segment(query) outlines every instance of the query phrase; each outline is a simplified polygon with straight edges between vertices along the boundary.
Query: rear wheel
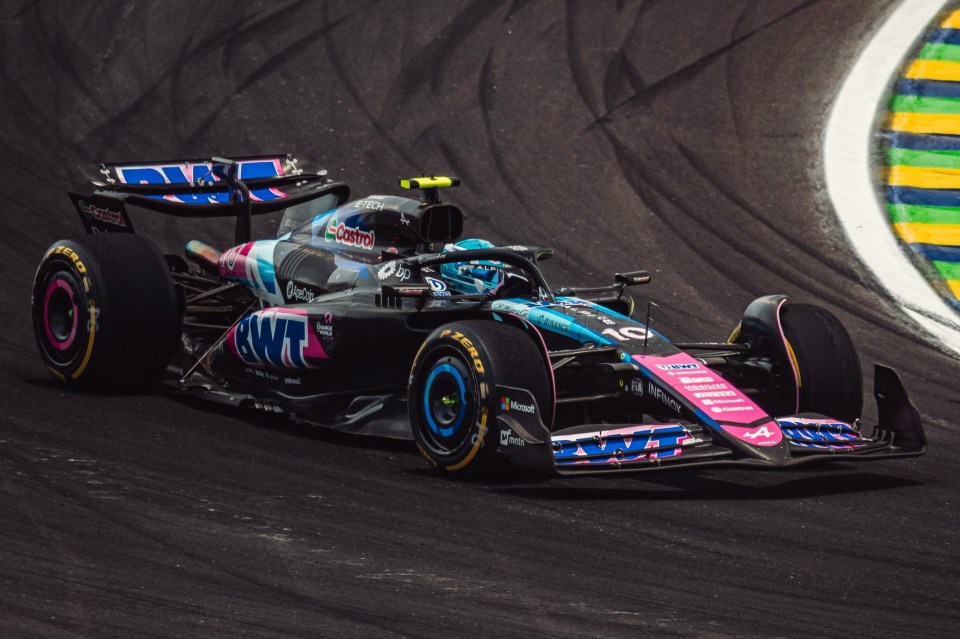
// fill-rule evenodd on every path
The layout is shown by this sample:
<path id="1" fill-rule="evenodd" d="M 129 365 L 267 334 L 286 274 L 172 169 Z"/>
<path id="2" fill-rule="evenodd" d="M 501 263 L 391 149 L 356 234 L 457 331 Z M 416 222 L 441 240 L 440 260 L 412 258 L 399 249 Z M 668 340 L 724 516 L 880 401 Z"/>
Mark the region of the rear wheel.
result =
<path id="1" fill-rule="evenodd" d="M 519 328 L 493 321 L 472 320 L 452 323 L 436 329 L 425 341 L 414 361 L 408 393 L 408 406 L 414 437 L 421 453 L 437 469 L 445 472 L 480 471 L 491 466 L 496 446 L 493 431 L 499 398 L 494 395 L 497 384 L 526 389 L 532 393 L 541 416 L 552 414 L 553 395 L 546 363 L 532 337 Z"/>
<path id="2" fill-rule="evenodd" d="M 173 282 L 167 264 L 154 245 L 142 237 L 130 234 L 107 234 L 56 242 L 47 251 L 35 276 L 32 304 L 33 327 L 41 358 L 54 376 L 65 383 L 100 390 L 141 386 L 156 380 L 165 368 L 180 340 L 181 316 Z"/>
<path id="3" fill-rule="evenodd" d="M 780 312 L 781 323 L 787 342 L 792 365 L 797 374 L 799 393 L 798 412 L 813 412 L 850 422 L 860 417 L 863 403 L 863 389 L 862 372 L 857 352 L 847 331 L 836 317 L 824 308 L 805 304 L 785 304 Z"/>

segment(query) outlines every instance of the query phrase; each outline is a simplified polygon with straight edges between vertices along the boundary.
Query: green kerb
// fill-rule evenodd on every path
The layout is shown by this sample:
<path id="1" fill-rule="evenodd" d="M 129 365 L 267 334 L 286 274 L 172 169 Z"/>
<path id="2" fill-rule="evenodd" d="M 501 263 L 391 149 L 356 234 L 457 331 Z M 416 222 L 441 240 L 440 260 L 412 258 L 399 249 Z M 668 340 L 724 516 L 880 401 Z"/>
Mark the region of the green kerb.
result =
<path id="1" fill-rule="evenodd" d="M 913 95 L 897 95 L 893 98 L 891 110 L 895 112 L 906 112 L 930 114 L 960 114 L 960 98 L 949 98 L 914 96 Z"/>
<path id="2" fill-rule="evenodd" d="M 956 262 L 933 261 L 933 264 L 944 279 L 949 280 L 955 280 L 960 281 L 960 263 Z"/>
<path id="3" fill-rule="evenodd" d="M 888 204 L 892 223 L 916 223 L 939 224 L 960 224 L 960 207 L 937 207 L 901 204 Z"/>
<path id="4" fill-rule="evenodd" d="M 892 166 L 899 165 L 918 167 L 941 168 L 955 168 L 960 169 L 960 151 L 923 151 L 899 148 L 890 148 L 887 154 L 888 164 Z"/>
<path id="5" fill-rule="evenodd" d="M 924 46 L 917 59 L 928 60 L 955 61 L 960 61 L 960 46 L 940 43 L 929 43 Z"/>

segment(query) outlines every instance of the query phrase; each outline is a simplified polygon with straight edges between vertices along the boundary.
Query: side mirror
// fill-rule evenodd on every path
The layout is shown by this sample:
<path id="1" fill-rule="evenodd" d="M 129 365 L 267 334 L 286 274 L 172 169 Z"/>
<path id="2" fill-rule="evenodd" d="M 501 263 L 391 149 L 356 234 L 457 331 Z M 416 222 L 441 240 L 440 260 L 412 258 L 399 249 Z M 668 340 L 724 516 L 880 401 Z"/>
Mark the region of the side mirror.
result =
<path id="1" fill-rule="evenodd" d="M 651 276 L 648 271 L 633 271 L 635 272 L 616 273 L 614 277 L 616 283 L 622 284 L 628 286 L 646 284 L 651 281 Z"/>

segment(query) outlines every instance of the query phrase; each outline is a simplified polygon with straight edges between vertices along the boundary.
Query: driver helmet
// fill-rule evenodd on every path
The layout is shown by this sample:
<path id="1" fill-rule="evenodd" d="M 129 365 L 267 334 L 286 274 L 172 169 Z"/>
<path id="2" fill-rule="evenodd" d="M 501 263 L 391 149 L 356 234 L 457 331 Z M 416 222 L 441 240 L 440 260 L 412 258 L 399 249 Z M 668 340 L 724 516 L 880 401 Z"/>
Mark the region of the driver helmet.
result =
<path id="1" fill-rule="evenodd" d="M 448 287 L 464 294 L 494 294 L 504 284 L 504 266 L 501 261 L 483 260 L 476 260 L 468 262 L 459 262 L 445 263 L 440 266 L 441 277 Z M 494 246 L 491 242 L 481 239 L 466 239 L 453 244 L 448 244 L 443 248 L 444 253 L 462 250 L 493 248 Z"/>

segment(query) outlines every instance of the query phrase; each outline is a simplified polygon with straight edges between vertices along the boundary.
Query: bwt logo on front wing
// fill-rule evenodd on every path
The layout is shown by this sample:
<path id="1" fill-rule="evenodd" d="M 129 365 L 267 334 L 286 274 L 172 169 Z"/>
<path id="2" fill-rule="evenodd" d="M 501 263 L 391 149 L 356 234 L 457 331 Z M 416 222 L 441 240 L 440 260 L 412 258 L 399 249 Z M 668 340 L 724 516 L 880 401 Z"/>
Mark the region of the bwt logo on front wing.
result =
<path id="1" fill-rule="evenodd" d="M 231 338 L 232 344 L 241 360 L 251 364 L 263 364 L 286 367 L 305 368 L 309 367 L 304 358 L 304 351 L 308 345 L 308 329 L 307 318 L 303 316 L 267 312 L 254 314 L 238 322 Z"/>
<path id="2" fill-rule="evenodd" d="M 532 404 L 523 404 L 513 401 L 507 396 L 503 396 L 501 399 L 501 410 L 506 411 L 517 411 L 531 414 L 535 413 L 535 406 Z"/>

